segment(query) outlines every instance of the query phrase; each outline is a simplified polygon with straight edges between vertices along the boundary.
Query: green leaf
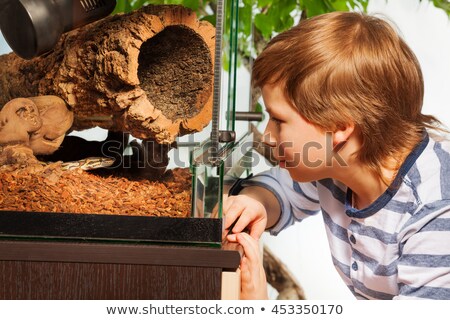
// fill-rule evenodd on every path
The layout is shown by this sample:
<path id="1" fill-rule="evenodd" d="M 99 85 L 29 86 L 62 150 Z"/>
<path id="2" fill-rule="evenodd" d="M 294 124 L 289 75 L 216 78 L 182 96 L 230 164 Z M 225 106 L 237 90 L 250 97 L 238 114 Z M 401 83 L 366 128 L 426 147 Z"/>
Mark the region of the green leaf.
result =
<path id="1" fill-rule="evenodd" d="M 262 14 L 256 14 L 254 23 L 256 28 L 258 28 L 265 39 L 270 39 L 273 29 L 273 24 L 270 17 L 266 15 Z"/>
<path id="2" fill-rule="evenodd" d="M 297 8 L 297 4 L 295 2 L 288 0 L 281 0 L 280 3 L 280 15 L 285 16 L 290 16 L 293 11 Z"/>
<path id="3" fill-rule="evenodd" d="M 214 15 L 206 15 L 208 16 L 204 16 L 201 20 L 207 21 L 211 23 L 213 25 L 217 24 L 216 23 L 216 16 Z"/>
<path id="4" fill-rule="evenodd" d="M 258 0 L 258 7 L 262 8 L 266 7 L 272 3 L 274 1 L 272 0 Z"/>
<path id="5" fill-rule="evenodd" d="M 325 2 L 327 2 L 327 6 L 331 8 L 336 11 L 348 11 L 348 5 L 354 1 L 331 0 L 328 1 Z"/>
<path id="6" fill-rule="evenodd" d="M 303 8 L 301 9 L 306 9 L 307 15 L 309 17 L 310 17 L 322 14 L 329 12 L 334 11 L 327 3 L 325 0 L 303 0 Z"/>
<path id="7" fill-rule="evenodd" d="M 262 103 L 257 102 L 255 106 L 255 112 L 259 112 L 262 113 L 262 121 L 264 121 L 266 116 L 264 112 L 263 113 L 264 109 L 262 105 L 260 104 Z"/>
<path id="8" fill-rule="evenodd" d="M 222 56 L 222 66 L 224 70 L 229 72 L 230 68 L 230 61 L 229 56 L 227 52 L 227 49 Z"/>
<path id="9" fill-rule="evenodd" d="M 293 12 L 297 7 L 296 3 L 289 0 L 280 0 L 278 7 L 277 5 L 278 20 L 275 25 L 275 31 L 277 32 L 281 32 L 286 30 L 293 26 L 294 22 L 294 20 L 292 16 Z"/>
<path id="10" fill-rule="evenodd" d="M 157 5 L 163 4 L 167 4 L 165 0 L 149 0 L 145 2 L 148 4 Z"/>
<path id="11" fill-rule="evenodd" d="M 125 10 L 125 1 L 123 0 L 118 0 L 115 8 L 113 12 L 113 14 L 120 13 L 120 12 L 124 12 Z"/>
<path id="12" fill-rule="evenodd" d="M 445 11 L 449 16 L 450 18 L 450 2 L 445 0 L 433 0 L 433 3 L 436 8 L 439 8 Z"/>
<path id="13" fill-rule="evenodd" d="M 140 8 L 145 5 L 146 1 L 147 0 L 138 0 L 134 2 L 132 6 L 133 10 L 139 9 Z"/>
<path id="14" fill-rule="evenodd" d="M 246 6 L 239 8 L 239 31 L 243 33 L 243 37 L 249 36 L 251 34 L 252 30 L 253 23 L 252 20 L 252 8 L 249 6 Z"/>
<path id="15" fill-rule="evenodd" d="M 293 26 L 294 22 L 294 20 L 293 18 L 289 16 L 288 18 L 280 22 L 275 30 L 277 32 L 282 32 L 289 29 Z"/>
<path id="16" fill-rule="evenodd" d="M 199 6 L 199 0 L 183 0 L 182 3 L 182 5 L 187 7 L 195 11 L 198 10 Z"/>

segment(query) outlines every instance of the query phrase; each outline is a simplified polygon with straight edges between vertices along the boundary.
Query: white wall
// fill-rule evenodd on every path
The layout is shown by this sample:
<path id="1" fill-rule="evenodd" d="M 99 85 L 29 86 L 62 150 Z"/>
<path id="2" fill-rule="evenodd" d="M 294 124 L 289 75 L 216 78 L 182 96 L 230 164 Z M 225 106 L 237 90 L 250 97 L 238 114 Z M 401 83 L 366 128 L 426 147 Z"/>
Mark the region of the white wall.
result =
<path id="1" fill-rule="evenodd" d="M 4 54 L 10 52 L 11 52 L 11 50 L 7 44 L 1 33 L 0 34 L 0 54 Z"/>
<path id="2" fill-rule="evenodd" d="M 448 17 L 444 12 L 433 7 L 428 1 L 408 0 L 397 1 L 371 0 L 368 9 L 370 13 L 383 13 L 397 24 L 406 41 L 417 55 L 423 70 L 425 81 L 425 89 L 424 112 L 435 115 L 450 127 L 450 112 L 446 112 L 450 107 L 450 26 Z M 276 237 L 265 234 L 263 240 L 288 266 L 303 287 L 308 299 L 354 299 L 338 276 L 332 265 L 322 219 L 318 216 L 310 218 L 298 225 L 291 227 Z M 0 54 L 10 51 L 0 35 Z M 255 169 L 260 170 L 266 167 L 262 165 Z"/>
<path id="3" fill-rule="evenodd" d="M 383 13 L 397 24 L 405 40 L 412 49 L 418 58 L 421 65 L 424 76 L 425 86 L 424 113 L 432 114 L 436 116 L 448 126 L 450 126 L 450 113 L 446 111 L 450 109 L 450 22 L 449 18 L 445 12 L 434 7 L 430 1 L 407 0 L 397 1 L 371 0 L 369 4 L 369 12 L 377 13 L 379 12 Z"/>

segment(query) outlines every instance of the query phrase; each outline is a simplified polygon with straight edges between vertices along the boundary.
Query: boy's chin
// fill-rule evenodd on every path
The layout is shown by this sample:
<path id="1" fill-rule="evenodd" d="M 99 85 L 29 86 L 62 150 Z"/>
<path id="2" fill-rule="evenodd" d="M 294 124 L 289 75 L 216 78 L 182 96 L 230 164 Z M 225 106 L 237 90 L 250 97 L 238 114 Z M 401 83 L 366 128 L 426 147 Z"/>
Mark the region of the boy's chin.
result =
<path id="1" fill-rule="evenodd" d="M 303 183 L 315 181 L 322 179 L 324 177 L 319 177 L 319 175 L 314 173 L 307 169 L 303 168 L 291 168 L 287 167 L 284 169 L 288 170 L 289 173 L 291 177 L 294 181 Z"/>

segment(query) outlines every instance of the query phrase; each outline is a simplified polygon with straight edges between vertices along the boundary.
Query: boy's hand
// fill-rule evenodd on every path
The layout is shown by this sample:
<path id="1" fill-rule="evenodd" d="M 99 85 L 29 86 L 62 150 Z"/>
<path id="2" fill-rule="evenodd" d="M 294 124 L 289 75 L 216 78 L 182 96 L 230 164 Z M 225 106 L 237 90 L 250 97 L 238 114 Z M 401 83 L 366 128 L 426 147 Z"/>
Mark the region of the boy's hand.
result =
<path id="1" fill-rule="evenodd" d="M 237 233 L 241 232 L 245 229 L 249 230 L 251 236 L 255 239 L 259 239 L 266 227 L 267 223 L 267 213 L 263 204 L 252 197 L 245 195 L 239 195 L 235 196 L 231 196 L 224 200 L 223 208 L 225 219 L 225 228 L 223 236 L 224 237 L 230 232 Z"/>
<path id="2" fill-rule="evenodd" d="M 241 294 L 240 299 L 247 300 L 259 300 L 268 299 L 266 278 L 259 250 L 259 246 L 256 240 L 246 233 L 239 233 L 237 234 L 232 234 L 227 236 L 228 241 L 233 242 L 237 242 L 244 248 L 244 255 L 241 261 Z"/>

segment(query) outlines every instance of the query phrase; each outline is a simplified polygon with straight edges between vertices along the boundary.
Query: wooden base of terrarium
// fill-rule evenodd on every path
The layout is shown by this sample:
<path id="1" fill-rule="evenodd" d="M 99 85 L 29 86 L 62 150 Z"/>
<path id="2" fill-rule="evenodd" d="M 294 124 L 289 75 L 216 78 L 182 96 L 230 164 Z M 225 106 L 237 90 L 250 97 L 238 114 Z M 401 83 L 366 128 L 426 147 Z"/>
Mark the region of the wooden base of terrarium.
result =
<path id="1" fill-rule="evenodd" d="M 114 244 L 70 242 L 4 241 L 0 241 L 0 299 L 45 299 L 84 300 L 93 299 L 104 300 L 133 299 L 159 299 L 163 300 L 176 299 L 239 299 L 239 275 L 238 268 L 242 252 L 236 245 L 225 245 L 221 248 Z M 228 282 L 232 273 L 232 282 Z"/>

